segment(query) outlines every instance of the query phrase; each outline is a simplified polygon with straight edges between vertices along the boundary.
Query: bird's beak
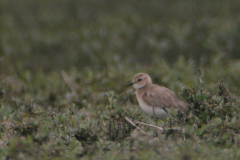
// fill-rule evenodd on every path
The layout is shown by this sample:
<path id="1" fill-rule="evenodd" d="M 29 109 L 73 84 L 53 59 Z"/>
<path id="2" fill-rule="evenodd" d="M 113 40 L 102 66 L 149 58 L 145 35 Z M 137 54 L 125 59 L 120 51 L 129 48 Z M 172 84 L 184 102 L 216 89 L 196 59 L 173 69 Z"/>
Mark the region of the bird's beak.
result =
<path id="1" fill-rule="evenodd" d="M 131 86 L 135 83 L 132 82 L 131 83 L 126 85 L 127 86 Z"/>

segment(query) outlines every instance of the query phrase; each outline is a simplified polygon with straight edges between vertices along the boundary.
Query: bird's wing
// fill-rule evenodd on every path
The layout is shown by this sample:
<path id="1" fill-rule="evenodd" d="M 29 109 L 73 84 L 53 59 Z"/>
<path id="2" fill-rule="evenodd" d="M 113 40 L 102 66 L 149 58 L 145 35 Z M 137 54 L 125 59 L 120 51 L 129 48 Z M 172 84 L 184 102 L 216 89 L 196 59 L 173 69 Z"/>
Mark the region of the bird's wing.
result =
<path id="1" fill-rule="evenodd" d="M 186 106 L 186 104 L 179 99 L 174 92 L 165 87 L 160 86 L 156 85 L 152 85 L 154 86 L 149 87 L 149 89 L 143 93 L 142 97 L 143 99 L 148 105 L 153 106 L 158 106 L 162 108 L 165 107 L 165 108 L 169 108 L 173 107 L 176 109 L 182 108 Z"/>

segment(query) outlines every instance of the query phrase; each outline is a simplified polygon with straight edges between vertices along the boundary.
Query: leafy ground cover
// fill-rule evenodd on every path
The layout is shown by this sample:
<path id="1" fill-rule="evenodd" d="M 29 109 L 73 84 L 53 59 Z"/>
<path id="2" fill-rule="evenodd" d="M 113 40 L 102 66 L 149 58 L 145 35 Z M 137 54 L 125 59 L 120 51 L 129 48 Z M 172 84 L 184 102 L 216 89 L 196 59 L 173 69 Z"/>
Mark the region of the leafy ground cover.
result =
<path id="1" fill-rule="evenodd" d="M 200 72 L 190 66 L 186 67 L 184 59 L 180 58 L 177 62 L 175 67 L 171 67 L 163 61 L 159 65 L 161 71 L 149 70 L 155 82 L 167 86 L 175 91 L 185 101 L 189 104 L 188 108 L 180 111 L 169 120 L 164 121 L 151 118 L 143 112 L 137 104 L 133 89 L 125 86 L 130 80 L 135 71 L 123 72 L 118 73 L 114 72 L 119 66 L 112 66 L 112 70 L 107 72 L 103 71 L 95 74 L 89 70 L 81 71 L 74 69 L 68 71 L 54 72 L 47 75 L 41 73 L 33 75 L 26 71 L 17 76 L 12 77 L 13 83 L 3 83 L 0 114 L 1 122 L 1 152 L 2 157 L 13 159 L 77 159 L 81 158 L 92 159 L 145 159 L 149 158 L 178 159 L 209 159 L 213 158 L 220 159 L 231 158 L 235 159 L 239 158 L 239 109 L 238 96 L 232 91 L 227 86 L 234 86 L 220 78 L 213 83 L 207 83 L 208 78 L 212 80 L 210 73 L 213 73 L 214 67 Z M 237 62 L 231 64 L 227 67 L 222 67 L 220 61 L 216 60 L 219 67 L 225 68 L 221 76 L 229 75 L 228 69 Z M 163 131 L 148 126 L 137 124 L 142 122 L 163 128 Z M 124 118 L 127 117 L 145 132 L 140 131 Z"/>
<path id="2" fill-rule="evenodd" d="M 0 1 L 0 77 L 2 82 L 0 93 L 0 159 L 154 159 L 240 159 L 239 145 L 240 139 L 239 132 L 240 126 L 239 99 L 240 90 L 239 77 L 240 73 L 239 46 L 240 39 L 239 14 L 240 2 L 236 1 L 172 1 L 159 1 L 155 0 L 145 1 L 97 1 L 93 0 L 87 1 L 64 0 L 38 1 L 25 0 L 21 1 Z M 184 101 L 188 104 L 188 108 L 181 110 L 170 119 L 162 120 L 151 118 L 141 110 L 137 103 L 134 93 L 134 89 L 125 86 L 137 72 L 146 72 L 151 76 L 154 83 L 170 88 Z"/>

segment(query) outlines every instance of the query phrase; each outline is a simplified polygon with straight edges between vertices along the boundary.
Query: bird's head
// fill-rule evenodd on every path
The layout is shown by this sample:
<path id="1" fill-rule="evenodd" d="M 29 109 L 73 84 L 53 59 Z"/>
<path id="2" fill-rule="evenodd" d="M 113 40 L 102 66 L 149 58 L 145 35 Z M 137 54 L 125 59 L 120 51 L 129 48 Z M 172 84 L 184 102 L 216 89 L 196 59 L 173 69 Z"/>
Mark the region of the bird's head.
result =
<path id="1" fill-rule="evenodd" d="M 131 83 L 126 86 L 132 86 L 136 89 L 142 88 L 143 87 L 147 85 L 152 83 L 152 81 L 149 75 L 145 73 L 140 73 L 136 74 L 133 78 Z"/>

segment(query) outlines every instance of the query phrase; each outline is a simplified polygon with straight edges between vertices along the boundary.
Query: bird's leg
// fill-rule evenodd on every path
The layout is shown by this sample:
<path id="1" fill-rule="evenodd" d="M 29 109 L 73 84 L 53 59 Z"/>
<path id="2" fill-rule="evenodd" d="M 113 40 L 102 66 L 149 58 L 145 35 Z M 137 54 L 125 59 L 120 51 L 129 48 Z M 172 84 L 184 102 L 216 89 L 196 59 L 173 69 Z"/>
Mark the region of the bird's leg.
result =
<path id="1" fill-rule="evenodd" d="M 171 128 L 172 123 L 171 116 L 169 119 L 169 127 Z M 164 106 L 163 109 L 168 115 L 168 112 Z"/>
<path id="2" fill-rule="evenodd" d="M 156 124 L 158 119 L 156 116 L 155 111 L 155 105 L 153 105 L 153 117 Z"/>
<path id="3" fill-rule="evenodd" d="M 170 116 L 169 121 L 169 127 L 170 129 L 172 125 L 172 121 Z"/>
<path id="4" fill-rule="evenodd" d="M 155 123 L 157 122 L 155 114 L 155 105 L 153 105 L 153 116 Z M 153 137 L 158 137 L 158 132 L 157 134 L 156 130 L 154 130 L 153 135 Z"/>
<path id="5" fill-rule="evenodd" d="M 155 117 L 155 106 L 153 106 L 153 117 Z"/>
<path id="6" fill-rule="evenodd" d="M 168 112 L 164 106 L 163 109 L 168 115 Z"/>

